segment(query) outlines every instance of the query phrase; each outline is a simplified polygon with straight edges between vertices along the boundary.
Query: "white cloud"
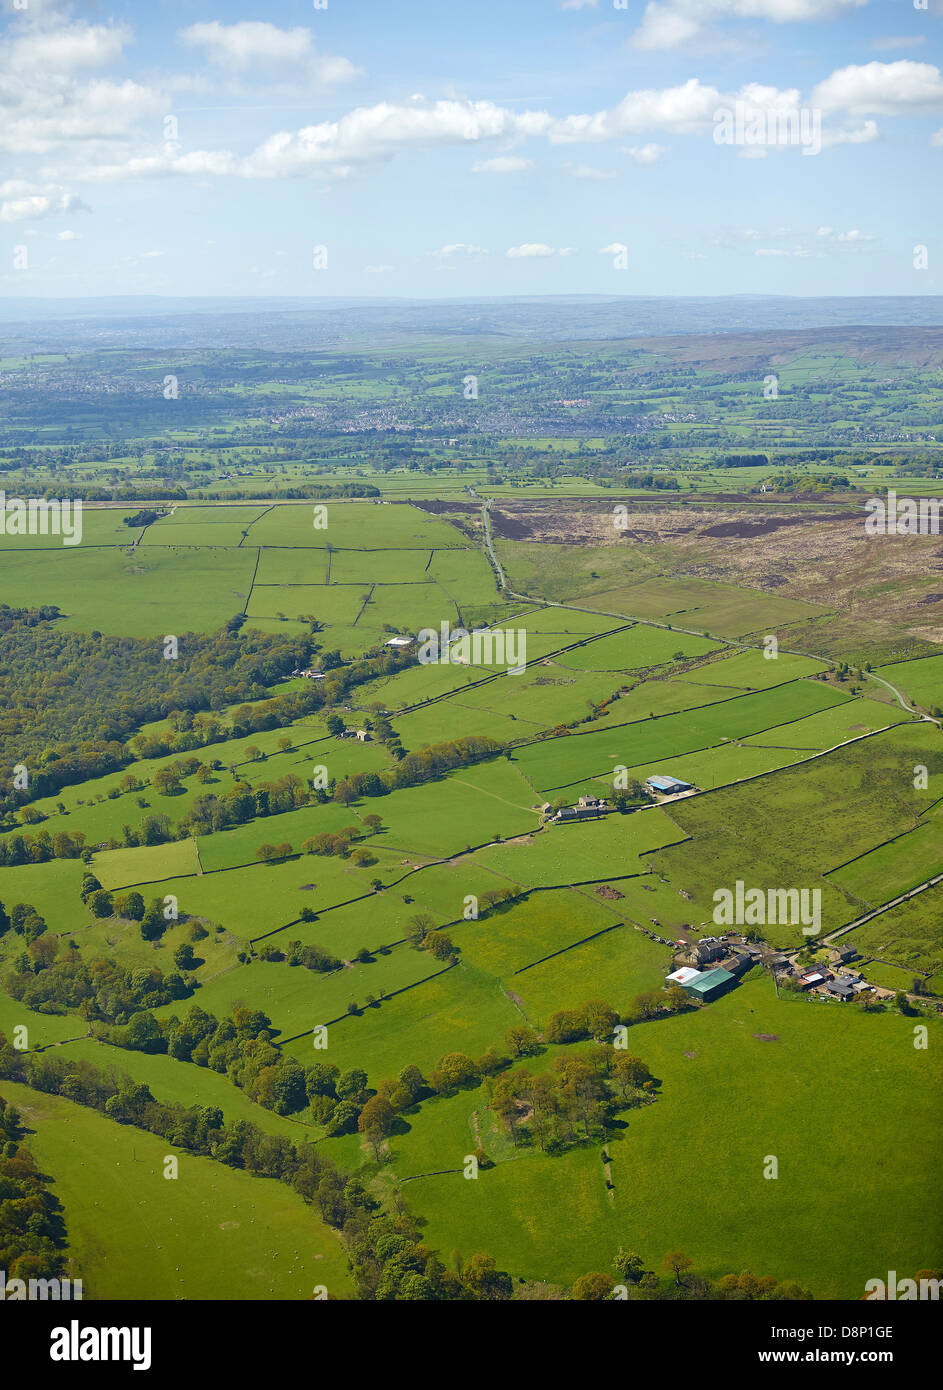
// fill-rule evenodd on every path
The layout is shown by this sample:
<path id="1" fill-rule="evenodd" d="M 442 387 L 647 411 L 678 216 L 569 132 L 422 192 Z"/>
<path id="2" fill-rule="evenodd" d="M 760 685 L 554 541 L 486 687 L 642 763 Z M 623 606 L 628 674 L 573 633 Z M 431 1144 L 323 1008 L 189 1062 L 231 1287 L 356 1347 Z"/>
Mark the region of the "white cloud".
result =
<path id="1" fill-rule="evenodd" d="M 633 41 L 638 48 L 650 50 L 676 47 L 686 42 L 699 32 L 700 25 L 697 20 L 671 9 L 667 5 L 656 3 L 649 3 L 646 7 L 640 26 L 633 37 Z"/>
<path id="2" fill-rule="evenodd" d="M 320 54 L 316 51 L 312 32 L 300 26 L 290 29 L 279 29 L 276 25 L 263 21 L 242 21 L 229 25 L 214 20 L 194 24 L 180 31 L 178 37 L 187 45 L 204 49 L 209 62 L 234 74 L 242 74 L 254 68 L 304 68 L 311 77 L 323 83 L 345 82 L 358 73 L 358 69 L 346 58 Z"/>
<path id="3" fill-rule="evenodd" d="M 0 221 L 5 223 L 36 220 L 67 213 L 89 210 L 75 194 L 54 186 L 39 186 L 20 180 L 8 180 L 0 184 Z"/>
<path id="4" fill-rule="evenodd" d="M 931 140 L 931 144 L 936 147 L 943 146 L 943 127 L 932 135 Z"/>
<path id="5" fill-rule="evenodd" d="M 632 37 L 636 47 L 647 50 L 673 48 L 689 42 L 715 21 L 730 19 L 762 19 L 777 23 L 809 21 L 832 18 L 844 12 L 864 5 L 868 0 L 652 0 L 645 8 L 640 27 Z"/>
<path id="6" fill-rule="evenodd" d="M 614 171 L 587 164 L 582 163 L 575 165 L 566 165 L 567 172 L 576 178 L 592 181 L 612 181 L 616 176 Z"/>
<path id="7" fill-rule="evenodd" d="M 76 70 L 103 67 L 112 63 L 120 56 L 131 38 L 131 30 L 125 25 L 93 25 L 78 23 L 62 25 L 58 28 L 31 30 L 12 38 L 7 45 L 9 64 L 18 71 L 33 70 L 45 74 L 69 73 Z"/>
<path id="8" fill-rule="evenodd" d="M 823 128 L 822 137 L 822 148 L 829 148 L 849 144 L 872 143 L 880 138 L 879 128 L 874 120 L 869 119 L 863 122 L 860 126 L 854 127 Z"/>
<path id="9" fill-rule="evenodd" d="M 492 158 L 474 162 L 471 172 L 480 173 L 489 173 L 508 174 L 525 171 L 533 167 L 533 161 L 527 158 L 516 156 L 499 156 Z"/>
<path id="10" fill-rule="evenodd" d="M 639 147 L 623 147 L 622 152 L 641 165 L 651 165 L 659 161 L 667 151 L 667 147 L 654 143 L 648 143 Z"/>
<path id="11" fill-rule="evenodd" d="M 229 176 L 252 179 L 302 177 L 343 178 L 370 164 L 414 152 L 541 139 L 555 146 L 599 144 L 629 137 L 621 151 L 641 166 L 655 163 L 666 151 L 665 145 L 631 139 L 657 133 L 707 136 L 714 129 L 717 112 L 741 102 L 752 108 L 792 111 L 803 107 L 800 91 L 749 82 L 732 94 L 693 78 L 673 87 L 631 90 L 615 105 L 593 112 L 556 116 L 542 110 L 517 110 L 486 100 L 415 98 L 358 107 L 335 119 L 271 134 L 246 155 L 225 148 L 186 150 L 175 144 L 133 146 L 128 133 L 143 114 L 167 110 L 166 98 L 137 84 L 93 81 L 74 99 L 60 97 L 32 115 L 25 128 L 17 131 L 15 115 L 0 123 L 0 146 L 15 134 L 17 150 L 43 149 L 68 138 L 80 153 L 69 175 L 103 183 L 128 177 Z M 842 122 L 841 105 L 849 102 L 856 113 L 871 106 L 888 109 L 896 92 L 898 101 L 913 102 L 914 78 L 920 101 L 930 102 L 938 88 L 943 99 L 943 80 L 935 67 L 904 61 L 888 64 L 875 63 L 831 73 L 815 91 L 832 116 L 823 133 L 823 145 L 863 143 L 879 138 L 874 120 Z M 474 173 L 514 174 L 533 167 L 533 160 L 520 153 L 478 158 L 472 166 Z M 587 179 L 612 177 L 591 163 L 569 165 L 569 173 Z M 738 150 L 741 157 L 766 157 L 767 149 L 753 145 Z M 234 27 L 214 24 L 206 27 L 229 34 Z M 276 30 L 280 44 L 289 31 Z"/>
<path id="12" fill-rule="evenodd" d="M 830 227 L 823 226 L 819 228 L 816 234 L 818 238 L 841 243 L 865 243 L 875 240 L 873 234 L 866 233 L 856 229 L 840 232 Z"/>
<path id="13" fill-rule="evenodd" d="M 543 243 L 527 243 L 518 246 L 509 248 L 506 253 L 506 257 L 515 259 L 526 258 L 542 258 L 554 256 L 557 252 L 550 246 Z"/>
<path id="14" fill-rule="evenodd" d="M 889 63 L 873 62 L 863 65 L 853 65 L 837 70 L 814 88 L 811 98 L 812 105 L 827 110 L 843 110 L 852 115 L 884 114 L 896 115 L 943 109 L 943 76 L 935 65 L 903 59 Z"/>
<path id="15" fill-rule="evenodd" d="M 65 230 L 57 233 L 57 239 L 64 242 L 69 241 L 75 241 L 81 239 L 81 235 L 73 230 Z"/>
<path id="16" fill-rule="evenodd" d="M 477 258 L 489 254 L 487 250 L 475 244 L 457 243 L 443 245 L 444 246 L 427 254 L 440 259 L 462 256 L 472 258 Z"/>

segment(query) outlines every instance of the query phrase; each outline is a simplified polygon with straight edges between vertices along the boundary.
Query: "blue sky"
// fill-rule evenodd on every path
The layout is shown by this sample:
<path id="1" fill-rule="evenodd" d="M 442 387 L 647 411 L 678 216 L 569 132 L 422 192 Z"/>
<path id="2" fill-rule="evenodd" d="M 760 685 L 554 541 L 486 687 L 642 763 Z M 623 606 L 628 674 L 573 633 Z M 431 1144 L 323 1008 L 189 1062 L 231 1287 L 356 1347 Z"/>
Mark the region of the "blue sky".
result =
<path id="1" fill-rule="evenodd" d="M 943 0 L 482 0 L 460 5 L 434 0 L 328 0 L 325 8 L 294 0 L 259 5 L 166 0 L 82 3 L 4 0 L 0 66 L 0 291 L 6 295 L 220 294 L 447 297 L 516 294 L 943 294 Z M 752 142 L 719 141 L 738 107 Z M 776 132 L 789 128 L 792 140 L 778 147 Z"/>

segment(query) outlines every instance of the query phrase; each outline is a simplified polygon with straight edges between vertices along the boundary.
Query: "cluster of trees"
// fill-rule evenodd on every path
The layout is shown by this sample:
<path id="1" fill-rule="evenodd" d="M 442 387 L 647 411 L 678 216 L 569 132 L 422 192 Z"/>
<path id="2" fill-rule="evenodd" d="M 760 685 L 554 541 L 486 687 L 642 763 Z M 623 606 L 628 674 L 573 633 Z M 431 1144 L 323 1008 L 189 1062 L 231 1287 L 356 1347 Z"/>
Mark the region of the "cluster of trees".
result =
<path id="1" fill-rule="evenodd" d="M 51 834 L 43 829 L 36 834 L 16 832 L 0 839 L 0 866 L 13 866 L 46 862 L 54 858 L 73 859 L 82 857 L 86 850 L 86 836 L 84 832 L 78 831 L 72 833 L 61 831 Z M 24 811 L 31 811 L 31 807 L 25 807 Z"/>
<path id="2" fill-rule="evenodd" d="M 294 773 L 253 786 L 241 780 L 221 797 L 209 792 L 195 798 L 184 818 L 174 827 L 166 815 L 152 813 L 137 830 L 125 825 L 122 840 L 109 840 L 111 846 L 161 843 L 167 840 L 203 835 L 303 807 L 313 800 L 348 805 L 360 797 L 386 795 L 394 789 L 418 784 L 451 769 L 491 757 L 502 750 L 502 745 L 490 738 L 470 736 L 418 750 L 406 756 L 390 770 L 358 774 L 332 781 L 329 788 L 313 790 Z M 153 779 L 156 791 L 173 796 L 185 776 L 194 775 L 206 781 L 213 771 L 195 758 L 182 759 L 158 769 Z M 352 842 L 363 835 L 356 825 L 334 832 L 322 832 L 302 843 L 303 853 L 347 856 Z M 264 860 L 283 858 L 293 853 L 291 844 L 259 846 L 258 857 Z M 382 818 L 373 814 L 363 817 L 366 828 L 374 832 L 382 826 Z M 18 851 L 26 857 L 12 862 L 31 862 L 25 842 Z M 374 862 L 366 851 L 360 850 L 360 862 Z"/>
<path id="3" fill-rule="evenodd" d="M 278 963 L 285 963 L 294 967 L 299 966 L 320 973 L 329 973 L 342 967 L 343 962 L 329 953 L 326 949 L 314 944 L 304 944 L 297 940 L 289 943 L 285 949 L 273 943 L 267 943 L 260 948 L 258 954 L 259 960 Z M 361 952 L 362 957 L 365 953 L 367 959 L 373 959 L 368 952 Z"/>
<path id="4" fill-rule="evenodd" d="M 547 1043 L 569 1043 L 589 1038 L 598 1041 L 611 1040 L 617 1024 L 631 1025 L 654 1018 L 661 1014 L 681 1012 L 691 1007 L 691 1000 L 681 987 L 673 984 L 666 990 L 645 991 L 635 996 L 621 1014 L 605 1001 L 591 1000 L 576 1008 L 560 1010 L 549 1016 L 544 1033 Z"/>
<path id="5" fill-rule="evenodd" d="M 764 453 L 748 453 L 744 454 L 723 454 L 715 462 L 714 466 L 725 469 L 738 468 L 765 467 L 769 465 L 769 456 Z"/>
<path id="6" fill-rule="evenodd" d="M 655 473 L 650 471 L 643 473 L 628 473 L 621 476 L 619 482 L 628 487 L 634 488 L 678 491 L 680 486 L 676 476 L 663 473 Z"/>
<path id="7" fill-rule="evenodd" d="M 392 675 L 411 664 L 415 658 L 407 652 L 383 647 L 348 665 L 343 665 L 336 653 L 324 652 L 318 658 L 321 669 L 329 673 L 325 680 L 264 699 L 238 705 L 226 722 L 210 710 L 176 709 L 168 715 L 169 728 L 159 734 L 135 735 L 128 744 L 132 757 L 146 759 L 198 749 L 220 741 L 245 737 L 286 726 L 307 714 L 342 703 L 357 686 L 381 676 Z M 336 719 L 341 729 L 344 720 L 332 714 L 327 722 Z"/>
<path id="8" fill-rule="evenodd" d="M 39 1170 L 29 1149 L 22 1144 L 23 1128 L 17 1111 L 0 1095 L 0 1270 L 5 1271 L 8 1279 L 45 1279 L 62 1276 L 65 1266 L 63 1250 L 65 1232 L 58 1201 L 50 1189 L 51 1179 Z"/>
<path id="9" fill-rule="evenodd" d="M 763 489 L 777 493 L 795 493 L 828 492 L 851 487 L 849 480 L 845 475 L 833 473 L 815 475 L 789 472 L 772 474 L 763 480 L 760 487 L 751 489 L 752 493 Z"/>
<path id="10" fill-rule="evenodd" d="M 0 634 L 5 634 L 17 626 L 28 627 L 35 627 L 42 623 L 50 622 L 63 616 L 57 605 L 45 605 L 34 609 L 10 606 L 5 603 L 0 603 Z"/>
<path id="11" fill-rule="evenodd" d="M 493 1300 L 510 1298 L 512 1281 L 487 1254 L 475 1254 L 455 1271 L 448 1270 L 435 1251 L 423 1243 L 420 1231 L 401 1197 L 395 1195 L 386 1213 L 358 1179 L 345 1177 L 319 1147 L 268 1134 L 247 1120 L 226 1123 L 220 1109 L 211 1106 L 166 1104 L 156 1101 L 147 1086 L 79 1059 L 15 1050 L 0 1032 L 0 1076 L 99 1110 L 118 1123 L 133 1125 L 191 1153 L 208 1156 L 232 1168 L 282 1182 L 292 1187 L 342 1238 L 361 1299 L 389 1301 Z M 4 1229 L 0 1223 L 0 1254 Z M 6 1177 L 0 1164 L 0 1184 Z"/>
<path id="12" fill-rule="evenodd" d="M 86 963 L 73 942 L 67 942 L 62 957 L 58 958 L 59 943 L 53 934 L 43 931 L 13 962 L 13 968 L 4 979 L 4 988 L 14 998 L 40 1013 L 75 1013 L 86 1019 L 124 1025 L 140 1011 L 186 998 L 192 993 L 192 986 L 178 971 L 166 975 L 157 967 L 124 968 L 112 960 L 101 958 Z"/>
<path id="13" fill-rule="evenodd" d="M 550 1069 L 534 1074 L 522 1067 L 499 1077 L 492 1086 L 491 1104 L 515 1144 L 535 1145 L 550 1155 L 583 1143 L 604 1138 L 614 1112 L 639 1103 L 654 1090 L 655 1084 L 647 1065 L 640 1059 L 610 1046 L 599 1045 L 583 1055 L 557 1055 Z"/>
<path id="14" fill-rule="evenodd" d="M 10 929 L 24 938 L 25 945 L 29 947 L 47 932 L 47 924 L 31 903 L 18 903 L 13 906 L 8 915 L 2 902 L 0 902 L 0 939 Z M 53 942 L 56 938 L 50 938 Z"/>
<path id="15" fill-rule="evenodd" d="M 378 773 L 373 772 L 354 774 L 338 782 L 334 791 L 334 800 L 348 804 L 359 797 L 384 795 L 396 789 L 418 785 L 439 776 L 448 771 L 493 757 L 502 752 L 505 745 L 489 737 L 471 735 L 418 749 L 406 755 L 391 768 Z"/>
<path id="16" fill-rule="evenodd" d="M 214 634 L 180 634 L 178 659 L 166 661 L 162 644 L 154 640 L 62 631 L 44 624 L 34 627 L 15 625 L 0 636 L 0 706 L 5 710 L 0 732 L 0 811 L 9 812 L 31 800 L 54 793 L 64 786 L 94 778 L 125 766 L 135 754 L 123 742 L 144 723 L 159 720 L 177 710 L 201 711 L 265 697 L 271 685 L 310 660 L 315 648 L 310 637 L 288 638 L 248 631 L 239 636 L 225 628 Z M 13 788 L 14 766 L 24 763 L 30 771 L 28 788 Z"/>
<path id="17" fill-rule="evenodd" d="M 781 1282 L 770 1276 L 757 1276 L 748 1271 L 727 1274 L 716 1280 L 711 1280 L 692 1272 L 693 1260 L 682 1250 L 667 1252 L 662 1263 L 663 1274 L 646 1268 L 641 1256 L 620 1248 L 613 1261 L 617 1273 L 615 1277 L 605 1272 L 590 1272 L 577 1279 L 569 1291 L 569 1298 L 579 1301 L 606 1301 L 612 1299 L 617 1284 L 630 1301 L 810 1301 L 814 1296 L 794 1282 Z"/>

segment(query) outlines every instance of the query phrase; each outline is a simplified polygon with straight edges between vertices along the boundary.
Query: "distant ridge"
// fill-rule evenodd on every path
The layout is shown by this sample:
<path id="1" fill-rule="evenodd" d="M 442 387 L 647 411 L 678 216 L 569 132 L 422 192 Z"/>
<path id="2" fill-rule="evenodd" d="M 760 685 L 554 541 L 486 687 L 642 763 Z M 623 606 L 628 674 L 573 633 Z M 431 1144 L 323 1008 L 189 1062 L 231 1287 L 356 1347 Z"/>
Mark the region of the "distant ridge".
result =
<path id="1" fill-rule="evenodd" d="M 750 295 L 683 297 L 585 295 L 436 300 L 389 299 L 124 296 L 60 299 L 10 298 L 0 301 L 0 337 L 36 350 L 45 345 L 76 344 L 131 348 L 231 346 L 235 332 L 241 346 L 274 349 L 382 347 L 418 339 L 513 339 L 550 342 L 846 328 L 895 327 L 923 329 L 943 326 L 943 296 L 805 297 Z"/>

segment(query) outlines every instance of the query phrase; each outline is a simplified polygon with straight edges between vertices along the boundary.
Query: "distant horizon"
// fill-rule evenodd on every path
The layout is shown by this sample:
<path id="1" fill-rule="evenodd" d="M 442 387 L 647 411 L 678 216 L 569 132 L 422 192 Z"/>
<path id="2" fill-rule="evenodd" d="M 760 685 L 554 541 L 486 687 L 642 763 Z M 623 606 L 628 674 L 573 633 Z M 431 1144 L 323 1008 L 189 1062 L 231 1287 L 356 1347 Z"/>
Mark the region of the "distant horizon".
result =
<path id="1" fill-rule="evenodd" d="M 263 303 L 337 303 L 358 302 L 377 305 L 394 304 L 520 302 L 554 302 L 574 300 L 590 300 L 600 302 L 716 301 L 735 300 L 780 300 L 822 302 L 833 300 L 863 301 L 892 299 L 923 303 L 943 299 L 943 294 L 899 294 L 889 293 L 861 294 L 811 294 L 767 292 L 735 292 L 716 294 L 619 294 L 594 291 L 534 294 L 402 295 L 375 296 L 346 294 L 328 295 L 267 295 L 248 291 L 206 295 L 196 294 L 175 294 L 154 291 L 116 294 L 38 295 L 7 294 L 0 297 L 0 306 L 11 302 L 68 303 L 92 301 L 138 300 L 211 301 L 231 302 L 247 299 Z"/>

